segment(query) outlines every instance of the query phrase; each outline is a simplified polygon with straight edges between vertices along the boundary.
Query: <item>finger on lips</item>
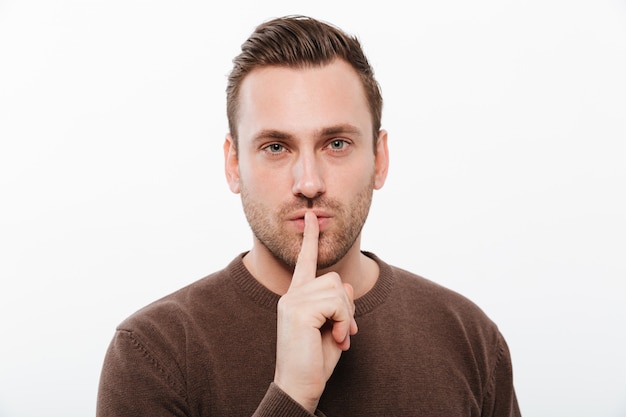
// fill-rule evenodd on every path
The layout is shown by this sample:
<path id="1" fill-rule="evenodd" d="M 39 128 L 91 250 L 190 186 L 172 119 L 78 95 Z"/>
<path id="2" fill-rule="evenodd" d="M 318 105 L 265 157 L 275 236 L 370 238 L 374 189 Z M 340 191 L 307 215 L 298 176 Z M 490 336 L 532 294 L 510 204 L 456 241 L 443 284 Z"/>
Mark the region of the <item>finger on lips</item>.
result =
<path id="1" fill-rule="evenodd" d="M 319 240 L 319 226 L 315 213 L 307 211 L 304 217 L 304 230 L 302 244 L 294 270 L 290 289 L 294 289 L 315 280 L 317 271 L 317 263 Z M 344 283 L 343 285 L 339 284 L 344 293 L 343 298 L 347 308 L 336 310 L 326 318 L 333 321 L 332 328 L 332 333 L 333 337 L 342 350 L 347 350 L 350 345 L 350 335 L 355 335 L 358 329 L 354 317 L 354 299 L 352 286 Z M 336 285 L 341 282 L 341 278 L 337 275 L 333 273 L 324 275 L 323 279 L 317 282 L 320 288 L 328 286 L 329 280 L 337 279 L 339 282 L 330 286 L 336 288 Z M 344 313 L 348 313 L 347 318 Z"/>
<path id="2" fill-rule="evenodd" d="M 301 249 L 297 260 L 292 279 L 291 286 L 298 286 L 315 278 L 317 270 L 318 242 L 319 236 L 319 227 L 316 216 L 313 212 L 307 211 L 304 217 L 304 231 Z"/>

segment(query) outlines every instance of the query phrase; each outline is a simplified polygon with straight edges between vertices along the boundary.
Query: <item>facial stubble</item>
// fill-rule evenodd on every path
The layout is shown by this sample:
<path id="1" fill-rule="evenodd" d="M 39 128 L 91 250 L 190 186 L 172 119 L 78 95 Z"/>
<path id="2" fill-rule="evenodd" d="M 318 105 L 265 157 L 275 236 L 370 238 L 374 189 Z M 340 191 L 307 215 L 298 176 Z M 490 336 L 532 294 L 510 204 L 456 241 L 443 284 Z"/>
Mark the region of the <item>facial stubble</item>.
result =
<path id="1" fill-rule="evenodd" d="M 336 200 L 328 198 L 324 195 L 310 199 L 300 196 L 296 196 L 290 201 L 277 208 L 269 206 L 250 195 L 244 183 L 241 183 L 241 194 L 243 209 L 249 224 L 258 241 L 265 246 L 274 257 L 290 268 L 294 268 L 302 243 L 302 233 L 297 233 L 287 227 L 288 216 L 304 208 L 316 208 L 324 210 L 332 215 L 332 228 L 320 233 L 318 255 L 318 269 L 324 269 L 333 266 L 343 258 L 354 245 L 361 232 L 368 215 L 372 200 L 374 185 L 374 174 L 370 182 L 346 205 Z"/>

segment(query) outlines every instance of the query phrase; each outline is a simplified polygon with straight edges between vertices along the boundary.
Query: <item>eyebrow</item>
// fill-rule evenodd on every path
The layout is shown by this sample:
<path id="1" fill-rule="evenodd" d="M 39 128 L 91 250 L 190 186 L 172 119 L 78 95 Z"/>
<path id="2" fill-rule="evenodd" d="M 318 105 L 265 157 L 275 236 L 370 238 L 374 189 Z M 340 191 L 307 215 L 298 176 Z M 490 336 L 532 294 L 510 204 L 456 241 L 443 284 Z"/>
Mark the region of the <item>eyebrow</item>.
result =
<path id="1" fill-rule="evenodd" d="M 254 142 L 262 140 L 270 139 L 281 140 L 285 140 L 289 139 L 293 137 L 293 135 L 282 131 L 271 129 L 264 129 L 254 135 L 253 140 Z"/>
<path id="2" fill-rule="evenodd" d="M 325 128 L 320 131 L 320 136 L 327 136 L 345 133 L 360 135 L 363 133 L 357 127 L 349 124 L 341 124 L 339 125 L 333 126 Z"/>
<path id="3" fill-rule="evenodd" d="M 350 124 L 340 124 L 321 129 L 314 134 L 319 137 L 326 137 L 341 134 L 349 134 L 361 136 L 362 134 L 361 130 Z M 274 129 L 264 129 L 254 135 L 253 142 L 270 139 L 275 140 L 289 140 L 294 138 L 293 134 L 287 132 Z"/>

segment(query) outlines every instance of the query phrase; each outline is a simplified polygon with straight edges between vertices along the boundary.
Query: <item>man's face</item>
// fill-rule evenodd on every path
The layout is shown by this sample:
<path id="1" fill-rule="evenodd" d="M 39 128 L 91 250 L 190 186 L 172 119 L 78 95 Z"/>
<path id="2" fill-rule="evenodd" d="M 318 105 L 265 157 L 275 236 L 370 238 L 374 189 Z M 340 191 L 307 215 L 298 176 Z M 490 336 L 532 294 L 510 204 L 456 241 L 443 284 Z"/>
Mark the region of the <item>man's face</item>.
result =
<path id="1" fill-rule="evenodd" d="M 255 236 L 255 245 L 260 243 L 276 258 L 289 266 L 294 267 L 301 246 L 305 211 L 312 210 L 317 216 L 320 229 L 318 264 L 320 269 L 334 265 L 352 248 L 359 237 L 370 207 L 373 190 L 382 187 L 386 176 L 388 160 L 385 131 L 380 131 L 374 153 L 371 116 L 360 79 L 354 70 L 341 59 L 325 66 L 301 69 L 278 67 L 266 67 L 254 70 L 245 78 L 241 87 L 238 126 L 238 150 L 234 151 L 232 138 L 228 138 L 225 147 L 227 177 L 232 191 L 241 193 L 244 211 Z"/>

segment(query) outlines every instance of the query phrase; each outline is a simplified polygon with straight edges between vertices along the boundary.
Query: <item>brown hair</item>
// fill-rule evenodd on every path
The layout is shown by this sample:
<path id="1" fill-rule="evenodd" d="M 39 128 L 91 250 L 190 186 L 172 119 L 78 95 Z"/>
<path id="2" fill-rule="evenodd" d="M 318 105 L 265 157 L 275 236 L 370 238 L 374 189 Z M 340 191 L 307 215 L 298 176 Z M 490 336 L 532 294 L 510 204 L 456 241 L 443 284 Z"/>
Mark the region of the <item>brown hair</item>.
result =
<path id="1" fill-rule="evenodd" d="M 284 66 L 298 68 L 309 66 L 321 66 L 329 63 L 338 58 L 343 59 L 353 67 L 360 76 L 367 98 L 373 123 L 374 145 L 381 126 L 382 108 L 382 98 L 379 85 L 374 77 L 374 73 L 356 37 L 347 34 L 338 28 L 327 23 L 304 16 L 287 16 L 262 23 L 241 46 L 241 53 L 233 59 L 233 68 L 228 78 L 227 92 L 227 114 L 230 132 L 237 144 L 237 132 L 236 127 L 239 98 L 239 92 L 243 79 L 255 68 L 266 66 Z"/>

